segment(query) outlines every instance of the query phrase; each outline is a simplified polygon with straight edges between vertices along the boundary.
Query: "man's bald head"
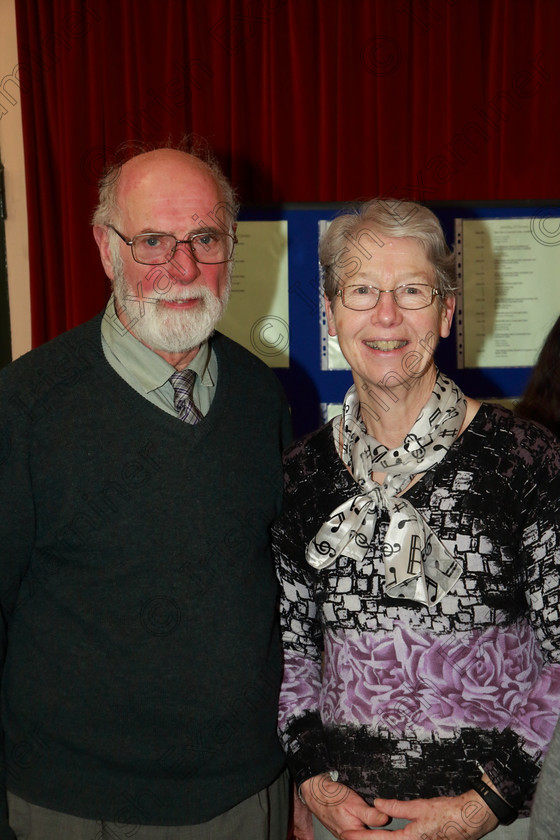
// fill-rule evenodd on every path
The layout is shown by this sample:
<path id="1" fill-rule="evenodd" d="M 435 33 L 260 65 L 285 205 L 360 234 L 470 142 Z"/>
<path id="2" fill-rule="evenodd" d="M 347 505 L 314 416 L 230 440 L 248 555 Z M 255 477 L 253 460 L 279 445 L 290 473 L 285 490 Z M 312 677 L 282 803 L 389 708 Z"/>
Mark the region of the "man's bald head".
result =
<path id="1" fill-rule="evenodd" d="M 215 159 L 207 151 L 203 156 L 195 151 L 188 151 L 182 148 L 163 147 L 134 154 L 123 162 L 113 164 L 106 170 L 99 183 L 99 201 L 92 218 L 92 225 L 119 225 L 120 219 L 122 189 L 146 175 L 151 178 L 159 171 L 162 177 L 172 176 L 173 166 L 190 166 L 193 172 L 199 171 L 201 177 L 205 173 L 214 180 L 220 196 L 221 206 L 219 216 L 225 226 L 229 227 L 235 223 L 239 209 L 239 204 L 233 188 Z"/>

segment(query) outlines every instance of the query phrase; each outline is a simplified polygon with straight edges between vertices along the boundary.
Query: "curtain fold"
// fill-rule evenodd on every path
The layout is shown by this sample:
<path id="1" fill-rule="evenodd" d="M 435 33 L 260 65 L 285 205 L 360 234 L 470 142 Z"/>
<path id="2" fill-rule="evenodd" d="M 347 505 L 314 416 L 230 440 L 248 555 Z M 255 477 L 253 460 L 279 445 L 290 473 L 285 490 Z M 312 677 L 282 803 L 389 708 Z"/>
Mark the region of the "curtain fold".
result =
<path id="1" fill-rule="evenodd" d="M 28 197 L 34 345 L 40 343 L 87 319 L 103 306 L 108 290 L 89 228 L 99 174 L 123 141 L 157 143 L 192 132 L 207 139 L 246 203 L 340 202 L 382 194 L 428 201 L 558 199 L 560 190 L 555 128 L 560 102 L 556 34 L 560 29 L 560 4 L 553 0 L 297 0 L 48 0 L 16 0 L 19 62 Z"/>

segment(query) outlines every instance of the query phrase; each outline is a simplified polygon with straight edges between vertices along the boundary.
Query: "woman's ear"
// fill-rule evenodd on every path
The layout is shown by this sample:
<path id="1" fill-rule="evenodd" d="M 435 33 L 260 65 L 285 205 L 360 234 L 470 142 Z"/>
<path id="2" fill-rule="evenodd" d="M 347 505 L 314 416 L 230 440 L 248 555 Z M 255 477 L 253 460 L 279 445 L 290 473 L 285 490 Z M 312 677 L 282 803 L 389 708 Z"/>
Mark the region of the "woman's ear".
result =
<path id="1" fill-rule="evenodd" d="M 325 306 L 327 318 L 328 328 L 328 332 L 331 337 L 337 336 L 336 324 L 333 309 L 333 305 L 336 299 L 332 301 L 328 299 L 326 295 L 324 295 Z"/>
<path id="2" fill-rule="evenodd" d="M 440 317 L 440 338 L 446 338 L 449 336 L 456 305 L 456 298 L 453 296 L 449 296 L 443 300 L 443 306 Z"/>

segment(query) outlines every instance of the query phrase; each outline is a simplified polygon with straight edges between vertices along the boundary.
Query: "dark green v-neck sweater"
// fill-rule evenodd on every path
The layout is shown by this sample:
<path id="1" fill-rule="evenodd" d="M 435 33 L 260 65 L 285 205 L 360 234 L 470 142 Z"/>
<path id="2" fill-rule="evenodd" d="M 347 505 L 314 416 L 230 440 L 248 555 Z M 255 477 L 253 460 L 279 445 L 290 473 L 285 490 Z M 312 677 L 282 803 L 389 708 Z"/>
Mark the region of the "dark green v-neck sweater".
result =
<path id="1" fill-rule="evenodd" d="M 0 542 L 1 550 L 0 600 L 7 647 L 2 684 L 2 708 L 8 789 L 38 805 L 88 818 L 135 824 L 175 825 L 205 822 L 271 783 L 284 766 L 276 733 L 276 713 L 281 664 L 276 611 L 276 583 L 269 550 L 269 528 L 279 511 L 282 490 L 281 451 L 289 433 L 288 410 L 276 378 L 260 361 L 221 334 L 213 339 L 219 373 L 217 392 L 208 415 L 196 427 L 185 424 L 144 400 L 113 371 L 102 354 L 99 316 L 14 362 L 0 373 Z"/>

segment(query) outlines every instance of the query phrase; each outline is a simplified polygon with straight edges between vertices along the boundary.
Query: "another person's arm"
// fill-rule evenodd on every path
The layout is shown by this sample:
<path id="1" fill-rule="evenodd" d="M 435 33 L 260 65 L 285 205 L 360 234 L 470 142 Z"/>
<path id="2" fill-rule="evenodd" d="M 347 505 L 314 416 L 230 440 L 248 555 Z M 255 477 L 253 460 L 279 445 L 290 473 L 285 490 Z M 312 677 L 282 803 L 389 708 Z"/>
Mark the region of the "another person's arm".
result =
<path id="1" fill-rule="evenodd" d="M 560 802 L 558 793 L 560 789 L 560 725 L 557 725 L 539 780 L 532 809 L 529 840 L 557 840 L 560 823 Z"/>

